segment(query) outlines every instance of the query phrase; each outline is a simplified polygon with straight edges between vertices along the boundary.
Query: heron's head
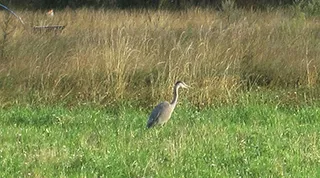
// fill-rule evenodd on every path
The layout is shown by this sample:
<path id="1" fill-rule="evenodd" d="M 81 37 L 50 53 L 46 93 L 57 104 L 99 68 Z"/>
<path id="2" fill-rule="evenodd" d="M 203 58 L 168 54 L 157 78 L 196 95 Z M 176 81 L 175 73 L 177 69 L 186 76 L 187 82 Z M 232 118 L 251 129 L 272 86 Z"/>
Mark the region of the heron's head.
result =
<path id="1" fill-rule="evenodd" d="M 185 83 L 181 81 L 177 81 L 175 85 L 176 87 L 189 88 L 189 86 L 185 84 Z"/>

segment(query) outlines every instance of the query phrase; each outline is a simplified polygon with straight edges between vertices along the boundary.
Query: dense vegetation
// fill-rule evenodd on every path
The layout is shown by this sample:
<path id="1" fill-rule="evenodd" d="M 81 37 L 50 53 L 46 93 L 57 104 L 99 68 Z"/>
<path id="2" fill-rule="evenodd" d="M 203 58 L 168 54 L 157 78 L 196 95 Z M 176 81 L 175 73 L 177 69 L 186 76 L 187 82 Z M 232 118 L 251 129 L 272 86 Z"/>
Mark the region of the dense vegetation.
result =
<path id="1" fill-rule="evenodd" d="M 177 9 L 193 7 L 208 7 L 221 8 L 222 4 L 229 3 L 235 3 L 239 7 L 244 7 L 249 8 L 253 7 L 257 8 L 278 7 L 289 6 L 287 5 L 298 4 L 308 5 L 310 4 L 315 5 L 319 5 L 318 0 L 129 0 L 66 0 L 23 0 L 25 1 L 17 0 L 2 0 L 1 3 L 12 6 L 16 7 L 34 9 L 57 8 L 63 8 L 67 7 L 74 8 L 84 7 L 107 8 L 162 8 Z"/>
<path id="2" fill-rule="evenodd" d="M 199 107 L 225 103 L 235 104 L 243 92 L 252 91 L 273 91 L 273 95 L 280 96 L 275 102 L 293 100 L 293 104 L 312 102 L 319 98 L 319 81 L 318 76 L 320 65 L 318 58 L 320 53 L 318 33 L 319 22 L 316 17 L 306 17 L 303 12 L 297 10 L 287 11 L 259 12 L 236 10 L 221 12 L 208 9 L 194 9 L 182 12 L 160 11 L 111 11 L 82 9 L 78 10 L 57 11 L 54 17 L 48 17 L 44 13 L 24 11 L 19 13 L 27 24 L 24 26 L 6 12 L 2 12 L 2 30 L 0 51 L 1 55 L 0 86 L 1 90 L 0 97 L 1 103 L 9 105 L 20 103 L 48 104 L 61 103 L 69 105 L 76 105 L 80 103 L 94 103 L 100 105 L 110 105 L 124 101 L 146 106 L 152 105 L 156 102 L 171 95 L 172 85 L 179 79 L 194 87 L 185 96 L 189 102 Z M 31 27 L 38 25 L 58 25 L 67 25 L 62 34 L 48 33 L 33 33 Z"/>

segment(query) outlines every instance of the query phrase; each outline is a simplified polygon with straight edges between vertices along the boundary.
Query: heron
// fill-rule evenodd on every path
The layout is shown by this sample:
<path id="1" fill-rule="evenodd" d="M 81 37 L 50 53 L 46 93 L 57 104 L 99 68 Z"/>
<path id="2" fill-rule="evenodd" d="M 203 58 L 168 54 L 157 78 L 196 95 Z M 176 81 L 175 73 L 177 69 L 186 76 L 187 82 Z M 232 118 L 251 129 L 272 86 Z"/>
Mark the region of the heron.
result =
<path id="1" fill-rule="evenodd" d="M 169 120 L 174 109 L 177 103 L 178 97 L 178 90 L 180 87 L 184 88 L 188 88 L 189 86 L 184 83 L 185 82 L 179 81 L 175 83 L 175 84 L 173 92 L 173 98 L 171 102 L 172 103 L 165 101 L 159 104 L 155 107 L 151 113 L 147 122 L 147 128 L 150 128 L 156 125 L 163 125 Z"/>

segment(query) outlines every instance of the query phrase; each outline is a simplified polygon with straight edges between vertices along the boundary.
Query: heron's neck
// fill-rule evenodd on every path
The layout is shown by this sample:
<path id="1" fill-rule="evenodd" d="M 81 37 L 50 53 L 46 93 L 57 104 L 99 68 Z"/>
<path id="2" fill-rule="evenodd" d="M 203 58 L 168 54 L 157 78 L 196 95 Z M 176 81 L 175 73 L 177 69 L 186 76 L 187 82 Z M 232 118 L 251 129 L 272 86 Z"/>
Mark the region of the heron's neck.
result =
<path id="1" fill-rule="evenodd" d="M 173 99 L 171 103 L 171 105 L 175 106 L 177 104 L 178 96 L 178 88 L 180 87 L 176 86 L 175 85 L 173 92 L 173 96 L 174 94 Z"/>

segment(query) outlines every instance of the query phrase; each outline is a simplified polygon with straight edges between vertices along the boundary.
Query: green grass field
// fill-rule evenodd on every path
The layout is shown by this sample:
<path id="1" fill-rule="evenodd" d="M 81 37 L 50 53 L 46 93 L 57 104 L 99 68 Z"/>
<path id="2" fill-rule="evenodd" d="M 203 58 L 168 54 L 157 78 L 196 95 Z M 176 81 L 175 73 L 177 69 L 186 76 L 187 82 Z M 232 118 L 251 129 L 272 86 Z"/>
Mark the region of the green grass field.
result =
<path id="1" fill-rule="evenodd" d="M 320 103 L 319 76 L 320 62 L 319 17 L 309 16 L 297 8 L 260 11 L 233 9 L 221 11 L 193 8 L 181 11 L 151 10 L 98 10 L 84 8 L 75 10 L 67 9 L 56 12 L 54 17 L 47 17 L 43 11 L 18 11 L 26 23 L 25 28 L 11 15 L 2 10 L 0 14 L 0 177 L 320 177 Z M 178 80 L 182 80 L 193 88 L 181 91 L 178 106 L 168 124 L 161 128 L 146 129 L 146 122 L 153 106 L 162 100 L 170 100 L 173 84 Z M 63 33 L 34 33 L 31 28 L 37 25 L 67 25 Z"/>
<path id="2" fill-rule="evenodd" d="M 179 105 L 172 118 L 167 125 L 147 130 L 145 126 L 148 115 L 148 111 L 130 107 L 130 106 L 117 109 L 92 108 L 88 107 L 67 108 L 63 107 L 15 107 L 0 110 L 0 142 L 0 177 L 7 177 L 149 177 L 320 177 L 320 145 L 319 141 L 320 111 L 319 107 L 305 106 L 295 109 L 279 108 L 269 103 L 263 104 L 249 103 L 206 109 L 200 112 L 196 109 L 186 105 Z"/>

